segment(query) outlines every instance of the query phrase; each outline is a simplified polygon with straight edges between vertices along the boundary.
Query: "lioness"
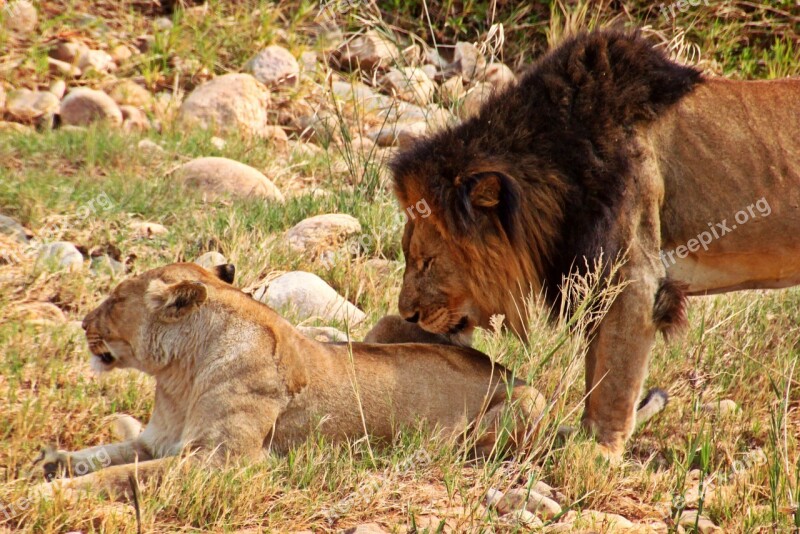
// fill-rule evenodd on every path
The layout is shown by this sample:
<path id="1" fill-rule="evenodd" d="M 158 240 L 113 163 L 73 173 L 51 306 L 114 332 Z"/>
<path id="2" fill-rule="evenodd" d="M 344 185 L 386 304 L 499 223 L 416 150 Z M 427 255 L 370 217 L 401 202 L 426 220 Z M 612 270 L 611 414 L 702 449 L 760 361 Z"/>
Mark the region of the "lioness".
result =
<path id="1" fill-rule="evenodd" d="M 492 314 L 504 314 L 515 333 L 525 336 L 524 302 L 529 293 L 542 294 L 549 307 L 558 310 L 562 279 L 600 260 L 628 259 L 613 282 L 628 283 L 594 333 L 586 359 L 586 404 L 583 421 L 612 457 L 620 454 L 634 427 L 634 410 L 647 373 L 648 357 L 658 330 L 667 332 L 685 321 L 684 297 L 743 289 L 788 287 L 800 280 L 800 79 L 741 81 L 703 77 L 696 69 L 674 63 L 636 34 L 600 31 L 572 37 L 542 58 L 514 84 L 491 97 L 474 118 L 423 139 L 398 154 L 392 165 L 396 195 L 404 212 L 425 201 L 431 215 L 407 219 L 402 244 L 407 264 L 398 306 L 402 316 L 427 331 L 451 336 L 467 334 L 476 326 L 487 327 Z"/>
<path id="2" fill-rule="evenodd" d="M 255 457 L 267 449 L 282 452 L 304 441 L 314 429 L 332 440 L 369 436 L 391 440 L 400 426 L 424 422 L 447 435 L 458 436 L 480 427 L 474 452 L 485 455 L 495 446 L 504 409 L 511 409 L 517 420 L 506 435 L 512 445 L 520 443 L 526 432 L 533 431 L 544 408 L 543 396 L 477 350 L 446 345 L 412 343 L 388 345 L 359 343 L 325 344 L 307 338 L 267 306 L 232 287 L 233 266 L 219 266 L 214 274 L 194 264 L 182 263 L 154 269 L 120 283 L 101 305 L 87 315 L 83 322 L 94 369 L 104 372 L 119 368 L 135 368 L 157 378 L 153 416 L 142 433 L 127 441 L 73 452 L 46 450 L 40 459 L 47 478 L 63 471 L 84 476 L 53 481 L 41 489 L 50 494 L 57 486 L 69 488 L 103 488 L 114 493 L 124 492 L 133 473 L 146 479 L 163 470 L 169 458 L 188 448 L 215 464 L 232 457 Z"/>

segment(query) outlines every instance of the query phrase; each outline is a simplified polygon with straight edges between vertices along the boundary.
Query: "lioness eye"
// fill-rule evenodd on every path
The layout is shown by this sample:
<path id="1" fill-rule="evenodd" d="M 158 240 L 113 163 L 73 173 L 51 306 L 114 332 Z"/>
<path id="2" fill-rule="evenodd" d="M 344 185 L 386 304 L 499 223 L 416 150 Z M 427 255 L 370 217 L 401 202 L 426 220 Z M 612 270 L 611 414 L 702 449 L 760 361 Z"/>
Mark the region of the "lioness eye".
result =
<path id="1" fill-rule="evenodd" d="M 422 271 L 427 271 L 430 267 L 433 261 L 433 259 L 434 258 L 430 257 L 423 260 Z"/>

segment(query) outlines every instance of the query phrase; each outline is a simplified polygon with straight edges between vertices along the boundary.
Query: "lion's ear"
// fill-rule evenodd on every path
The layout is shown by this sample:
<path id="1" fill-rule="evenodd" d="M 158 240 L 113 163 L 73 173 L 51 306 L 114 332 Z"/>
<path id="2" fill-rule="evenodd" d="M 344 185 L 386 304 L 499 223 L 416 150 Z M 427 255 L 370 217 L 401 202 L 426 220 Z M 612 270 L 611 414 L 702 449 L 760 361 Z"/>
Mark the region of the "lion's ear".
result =
<path id="1" fill-rule="evenodd" d="M 233 284 L 236 270 L 234 264 L 223 264 L 215 267 L 214 271 L 218 278 L 225 282 L 229 284 Z"/>
<path id="2" fill-rule="evenodd" d="M 172 284 L 168 284 L 157 279 L 150 282 L 145 297 L 148 309 L 165 321 L 172 321 L 177 320 L 189 314 L 206 301 L 207 297 L 207 287 L 200 282 L 187 280 Z"/>
<path id="3" fill-rule="evenodd" d="M 519 187 L 514 179 L 503 173 L 490 171 L 473 174 L 465 179 L 457 179 L 456 183 L 461 201 L 462 223 L 475 223 L 479 213 L 489 211 L 496 216 L 510 241 L 513 241 L 516 235 L 515 222 L 519 207 L 520 197 Z"/>

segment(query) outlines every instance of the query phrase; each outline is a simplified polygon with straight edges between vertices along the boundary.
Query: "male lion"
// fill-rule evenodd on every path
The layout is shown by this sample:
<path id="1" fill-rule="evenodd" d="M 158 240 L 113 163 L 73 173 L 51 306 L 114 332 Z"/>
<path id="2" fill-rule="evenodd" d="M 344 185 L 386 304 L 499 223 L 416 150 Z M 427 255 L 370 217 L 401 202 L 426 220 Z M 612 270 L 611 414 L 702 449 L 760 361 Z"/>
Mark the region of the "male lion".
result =
<path id="1" fill-rule="evenodd" d="M 154 412 L 144 431 L 127 441 L 70 452 L 45 449 L 40 460 L 47 479 L 62 472 L 82 476 L 50 482 L 41 489 L 48 494 L 56 488 L 102 488 L 116 494 L 126 491 L 130 476 L 138 473 L 144 480 L 160 473 L 173 456 L 188 448 L 216 465 L 230 457 L 256 457 L 268 448 L 281 453 L 304 441 L 315 429 L 332 441 L 369 435 L 390 441 L 400 426 L 425 422 L 447 436 L 464 436 L 476 429 L 475 453 L 488 454 L 498 443 L 505 409 L 510 409 L 517 421 L 504 430 L 507 445 L 519 444 L 534 429 L 544 409 L 543 396 L 477 350 L 449 345 L 411 343 L 389 345 L 358 343 L 321 343 L 305 337 L 275 312 L 229 284 L 233 279 L 233 266 L 219 266 L 214 274 L 196 265 L 183 263 L 157 268 L 122 282 L 101 305 L 87 315 L 83 322 L 94 368 L 103 372 L 118 368 L 136 368 L 157 378 Z"/>
<path id="2" fill-rule="evenodd" d="M 672 62 L 637 35 L 598 30 L 571 38 L 539 60 L 517 83 L 492 96 L 473 119 L 423 139 L 399 154 L 392 163 L 396 194 L 404 211 L 423 201 L 430 207 L 430 216 L 409 218 L 402 239 L 406 268 L 398 306 L 402 316 L 429 332 L 454 336 L 488 325 L 492 314 L 504 314 L 515 333 L 525 336 L 524 300 L 530 293 L 541 294 L 552 309 L 558 309 L 562 279 L 600 260 L 627 259 L 614 281 L 627 284 L 591 338 L 586 361 L 586 405 L 582 423 L 597 436 L 607 455 L 619 456 L 634 427 L 634 410 L 646 376 L 649 355 L 657 330 L 668 332 L 685 321 L 684 297 L 743 289 L 788 287 L 800 280 L 800 79 L 749 81 L 706 78 L 695 69 Z"/>

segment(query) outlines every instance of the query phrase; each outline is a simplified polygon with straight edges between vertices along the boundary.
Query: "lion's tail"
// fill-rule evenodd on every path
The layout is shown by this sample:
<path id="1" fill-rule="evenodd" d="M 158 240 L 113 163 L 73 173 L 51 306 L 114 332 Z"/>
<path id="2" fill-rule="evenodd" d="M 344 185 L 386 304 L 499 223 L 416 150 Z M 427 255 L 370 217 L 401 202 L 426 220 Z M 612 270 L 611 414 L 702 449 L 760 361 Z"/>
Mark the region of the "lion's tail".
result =
<path id="1" fill-rule="evenodd" d="M 638 426 L 644 423 L 664 409 L 669 401 L 669 397 L 666 391 L 658 388 L 652 388 L 640 402 L 636 414 L 636 425 Z"/>
<path id="2" fill-rule="evenodd" d="M 685 291 L 687 286 L 680 282 L 666 278 L 662 278 L 656 293 L 653 314 L 653 319 L 658 330 L 667 338 L 683 330 L 687 323 L 686 314 L 686 298 Z"/>

